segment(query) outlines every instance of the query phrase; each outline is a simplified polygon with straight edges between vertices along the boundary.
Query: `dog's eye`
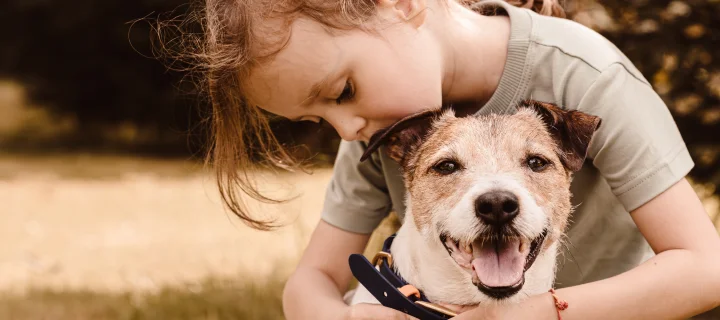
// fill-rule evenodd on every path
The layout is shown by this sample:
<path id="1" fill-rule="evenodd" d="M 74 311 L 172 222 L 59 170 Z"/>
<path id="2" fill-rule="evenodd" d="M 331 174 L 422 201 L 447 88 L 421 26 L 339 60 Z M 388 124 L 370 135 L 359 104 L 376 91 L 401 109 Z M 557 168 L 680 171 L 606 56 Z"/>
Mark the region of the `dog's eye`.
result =
<path id="1" fill-rule="evenodd" d="M 434 168 L 432 169 L 441 174 L 446 175 L 452 174 L 460 168 L 459 164 L 453 161 L 443 161 L 432 167 Z"/>
<path id="2" fill-rule="evenodd" d="M 547 161 L 542 158 L 535 156 L 531 156 L 533 157 L 528 158 L 527 163 L 528 167 L 532 170 L 536 172 L 538 172 L 542 171 L 547 167 L 548 163 Z"/>

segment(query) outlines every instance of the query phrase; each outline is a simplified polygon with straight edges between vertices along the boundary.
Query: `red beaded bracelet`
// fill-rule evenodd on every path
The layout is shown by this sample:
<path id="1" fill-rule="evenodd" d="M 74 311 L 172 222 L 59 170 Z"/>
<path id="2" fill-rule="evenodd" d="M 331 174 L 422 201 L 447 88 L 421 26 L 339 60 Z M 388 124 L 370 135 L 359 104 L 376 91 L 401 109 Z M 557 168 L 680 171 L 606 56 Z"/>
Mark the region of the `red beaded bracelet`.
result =
<path id="1" fill-rule="evenodd" d="M 555 290 L 551 288 L 549 291 L 551 294 L 555 302 L 555 306 L 557 311 L 558 317 L 559 320 L 562 320 L 562 315 L 561 317 L 560 311 L 567 309 L 569 305 L 566 301 L 559 299 L 556 295 Z"/>

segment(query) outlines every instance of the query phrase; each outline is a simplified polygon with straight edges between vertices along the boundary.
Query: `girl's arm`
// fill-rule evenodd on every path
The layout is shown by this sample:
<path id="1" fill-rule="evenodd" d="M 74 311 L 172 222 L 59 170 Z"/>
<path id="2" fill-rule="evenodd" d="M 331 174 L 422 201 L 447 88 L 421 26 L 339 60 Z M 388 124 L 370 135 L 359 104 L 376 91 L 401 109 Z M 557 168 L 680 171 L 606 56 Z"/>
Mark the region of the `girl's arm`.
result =
<path id="1" fill-rule="evenodd" d="M 369 239 L 369 235 L 356 234 L 342 230 L 321 221 L 315 230 L 296 270 L 286 284 L 283 299 L 283 306 L 285 318 L 289 320 L 298 319 L 411 319 L 403 313 L 377 305 L 361 305 L 350 308 L 343 300 L 343 296 L 352 278 L 348 263 L 349 255 L 355 253 L 362 253 Z"/>
<path id="2" fill-rule="evenodd" d="M 568 308 L 561 312 L 562 319 L 674 319 L 691 317 L 720 305 L 720 238 L 692 187 L 684 178 L 668 190 L 631 213 L 636 224 L 657 255 L 632 270 L 611 278 L 555 291 L 558 297 L 568 302 Z M 542 294 L 528 299 L 520 304 L 492 309 L 480 307 L 460 315 L 456 319 L 526 319 L 559 319 L 551 294 Z"/>

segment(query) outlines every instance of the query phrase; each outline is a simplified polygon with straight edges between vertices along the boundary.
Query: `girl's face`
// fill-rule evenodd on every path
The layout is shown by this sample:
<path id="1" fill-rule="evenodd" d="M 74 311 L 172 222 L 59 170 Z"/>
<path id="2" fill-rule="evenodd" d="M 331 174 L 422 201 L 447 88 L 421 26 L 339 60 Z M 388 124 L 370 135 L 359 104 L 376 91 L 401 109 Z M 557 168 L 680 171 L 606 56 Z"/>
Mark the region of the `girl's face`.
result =
<path id="1" fill-rule="evenodd" d="M 250 102 L 267 111 L 293 120 L 326 121 L 333 126 L 344 140 L 369 140 L 373 133 L 408 115 L 424 110 L 439 108 L 442 102 L 442 68 L 440 46 L 422 26 L 425 18 L 418 1 L 379 1 L 377 16 L 387 22 L 375 35 L 359 30 L 331 34 L 320 24 L 309 19 L 299 18 L 292 24 L 290 42 L 272 61 L 253 70 L 247 82 L 248 98 Z"/>

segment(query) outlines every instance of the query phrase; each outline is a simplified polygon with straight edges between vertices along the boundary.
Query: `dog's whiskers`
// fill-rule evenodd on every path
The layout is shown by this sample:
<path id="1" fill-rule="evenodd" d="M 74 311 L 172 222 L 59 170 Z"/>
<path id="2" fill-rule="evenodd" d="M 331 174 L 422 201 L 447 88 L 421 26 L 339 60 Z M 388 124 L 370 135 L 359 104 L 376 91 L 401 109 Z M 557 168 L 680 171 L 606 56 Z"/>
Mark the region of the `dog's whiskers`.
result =
<path id="1" fill-rule="evenodd" d="M 574 256 L 569 246 L 567 245 L 573 246 L 572 243 L 567 235 L 563 234 L 559 240 L 558 241 L 561 247 L 560 254 L 562 254 L 563 258 L 564 258 L 563 263 L 563 267 L 567 261 L 567 259 L 565 259 L 565 253 L 569 254 L 571 257 L 570 261 L 577 267 L 579 273 L 580 273 L 581 277 L 584 277 L 583 271 L 579 264 L 578 265 L 577 260 Z"/>

